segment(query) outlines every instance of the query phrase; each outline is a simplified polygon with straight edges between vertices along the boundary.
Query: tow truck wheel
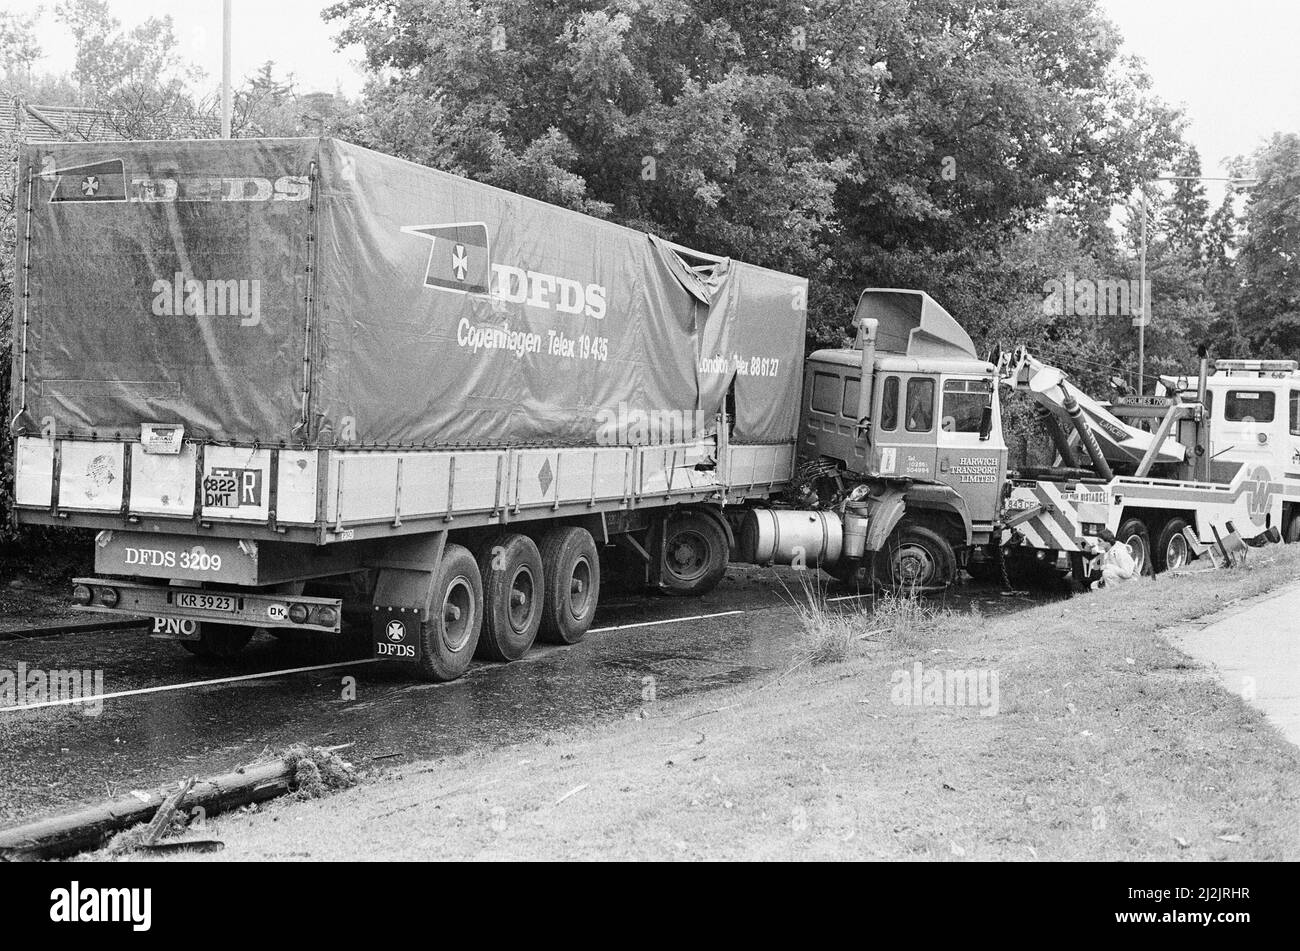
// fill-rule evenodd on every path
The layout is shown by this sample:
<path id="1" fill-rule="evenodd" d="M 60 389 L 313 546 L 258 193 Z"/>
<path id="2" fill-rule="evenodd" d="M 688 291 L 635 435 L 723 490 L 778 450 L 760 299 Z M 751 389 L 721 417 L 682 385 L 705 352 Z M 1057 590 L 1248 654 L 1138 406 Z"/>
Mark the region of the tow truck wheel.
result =
<path id="1" fill-rule="evenodd" d="M 1191 549 L 1182 531 L 1189 526 L 1185 519 L 1176 517 L 1169 520 L 1160 531 L 1153 551 L 1156 571 L 1174 570 L 1185 567 L 1192 559 Z"/>
<path id="2" fill-rule="evenodd" d="M 544 575 L 540 553 L 532 539 L 520 534 L 509 533 L 500 535 L 486 543 L 480 550 L 478 559 L 484 594 L 484 622 L 478 645 L 478 657 L 508 663 L 522 658 L 532 646 L 540 626 Z"/>
<path id="3" fill-rule="evenodd" d="M 1151 547 L 1149 533 L 1146 526 L 1140 519 L 1130 518 L 1123 523 L 1116 534 L 1117 542 L 1127 544 L 1135 562 L 1137 575 L 1153 575 L 1153 561 L 1151 555 Z"/>
<path id="4" fill-rule="evenodd" d="M 178 641 L 184 649 L 198 657 L 212 660 L 229 659 L 238 655 L 251 640 L 257 629 L 243 626 L 202 622 L 200 639 L 195 641 Z"/>
<path id="5" fill-rule="evenodd" d="M 921 592 L 945 588 L 954 580 L 956 573 L 956 556 L 949 542 L 936 532 L 923 526 L 903 524 L 896 528 L 875 560 L 876 581 L 885 588 L 905 592 Z"/>
<path id="6" fill-rule="evenodd" d="M 588 531 L 576 527 L 561 527 L 550 530 L 543 537 L 540 552 L 544 576 L 542 617 L 539 635 L 544 641 L 568 645 L 576 644 L 584 638 L 593 621 L 600 589 L 600 565 L 595 543 Z"/>
<path id="7" fill-rule="evenodd" d="M 716 520 L 697 512 L 684 512 L 668 518 L 663 526 L 664 538 L 660 588 L 664 593 L 674 596 L 699 596 L 713 590 L 725 575 L 729 559 L 729 546 L 726 532 Z"/>
<path id="8" fill-rule="evenodd" d="M 1284 542 L 1288 544 L 1292 544 L 1300 540 L 1300 513 L 1291 517 L 1286 526 L 1286 530 L 1284 534 Z"/>
<path id="9" fill-rule="evenodd" d="M 422 679 L 442 682 L 454 680 L 463 675 L 471 663 L 479 640 L 483 619 L 483 589 L 478 564 L 469 550 L 460 545 L 451 544 L 446 547 L 433 582 L 428 619 L 420 625 L 421 655 L 419 670 Z"/>

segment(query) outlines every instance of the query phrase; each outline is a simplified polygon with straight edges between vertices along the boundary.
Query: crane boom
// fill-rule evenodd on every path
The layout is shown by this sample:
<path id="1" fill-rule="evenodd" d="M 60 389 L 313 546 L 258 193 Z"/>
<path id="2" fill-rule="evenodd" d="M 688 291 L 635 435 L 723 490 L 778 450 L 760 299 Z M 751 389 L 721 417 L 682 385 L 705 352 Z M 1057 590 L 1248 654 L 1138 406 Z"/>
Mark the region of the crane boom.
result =
<path id="1" fill-rule="evenodd" d="M 1010 354 L 1005 354 L 999 362 L 999 381 L 1004 385 L 1026 393 L 1061 426 L 1075 430 L 1089 455 L 1098 449 L 1101 459 L 1093 459 L 1098 472 L 1107 477 L 1108 463 L 1141 465 L 1158 436 L 1127 424 L 1109 411 L 1105 406 L 1070 383 L 1064 371 L 1038 360 L 1023 347 Z M 1187 458 L 1187 448 L 1176 439 L 1165 437 L 1153 461 L 1164 463 L 1181 463 Z"/>

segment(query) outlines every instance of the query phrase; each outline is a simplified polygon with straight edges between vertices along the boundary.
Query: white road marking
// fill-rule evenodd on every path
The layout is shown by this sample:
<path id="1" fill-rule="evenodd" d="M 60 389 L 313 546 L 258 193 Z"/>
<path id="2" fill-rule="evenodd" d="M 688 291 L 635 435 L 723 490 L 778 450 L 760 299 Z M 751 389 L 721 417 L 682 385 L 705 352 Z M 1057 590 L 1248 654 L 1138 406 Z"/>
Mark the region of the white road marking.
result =
<path id="1" fill-rule="evenodd" d="M 597 633 L 661 625 L 739 615 L 749 613 L 741 609 L 723 612 L 693 616 L 634 623 L 591 629 L 588 633 Z"/>
<path id="2" fill-rule="evenodd" d="M 93 702 L 193 688 L 261 679 L 299 673 L 308 672 L 380 662 L 381 659 L 369 658 L 359 660 L 279 670 L 220 678 L 210 680 L 172 684 L 70 699 L 57 700 L 19 706 L 0 707 L 0 712 L 20 711 Z"/>

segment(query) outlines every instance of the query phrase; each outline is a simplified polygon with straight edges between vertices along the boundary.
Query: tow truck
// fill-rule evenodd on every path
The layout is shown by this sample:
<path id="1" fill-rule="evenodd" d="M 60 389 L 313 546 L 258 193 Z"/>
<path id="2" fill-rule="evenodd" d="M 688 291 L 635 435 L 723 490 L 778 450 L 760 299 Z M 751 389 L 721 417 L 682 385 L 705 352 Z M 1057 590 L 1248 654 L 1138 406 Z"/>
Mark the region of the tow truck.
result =
<path id="1" fill-rule="evenodd" d="M 1092 579 L 1094 540 L 1106 528 L 1131 550 L 1140 573 L 1147 574 L 1183 567 L 1224 534 L 1235 531 L 1246 538 L 1267 533 L 1294 542 L 1300 532 L 1300 374 L 1294 361 L 1219 360 L 1211 374 L 1207 355 L 1202 350 L 1198 379 L 1162 377 L 1155 394 L 1128 395 L 1104 404 L 1082 392 L 1061 369 L 1042 362 L 1023 348 L 999 357 L 998 376 L 1001 387 L 1026 394 L 1036 403 L 1037 415 L 1056 447 L 1055 465 L 1011 472 L 994 557 L 1002 557 L 1015 571 L 1035 562 L 1068 568 L 1081 583 Z M 1290 414 L 1280 411 L 1285 400 Z"/>

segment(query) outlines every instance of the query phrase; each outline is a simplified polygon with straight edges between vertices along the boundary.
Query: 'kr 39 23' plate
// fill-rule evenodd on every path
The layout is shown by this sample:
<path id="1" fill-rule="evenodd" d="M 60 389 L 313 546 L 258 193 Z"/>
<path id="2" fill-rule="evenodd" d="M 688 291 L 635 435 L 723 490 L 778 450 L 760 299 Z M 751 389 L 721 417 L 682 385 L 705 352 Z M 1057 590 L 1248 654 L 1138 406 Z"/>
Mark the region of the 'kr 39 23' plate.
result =
<path id="1" fill-rule="evenodd" d="M 236 613 L 238 609 L 237 598 L 231 595 L 202 593 L 178 592 L 174 594 L 175 607 L 182 608 L 204 610 L 217 612 Z"/>

